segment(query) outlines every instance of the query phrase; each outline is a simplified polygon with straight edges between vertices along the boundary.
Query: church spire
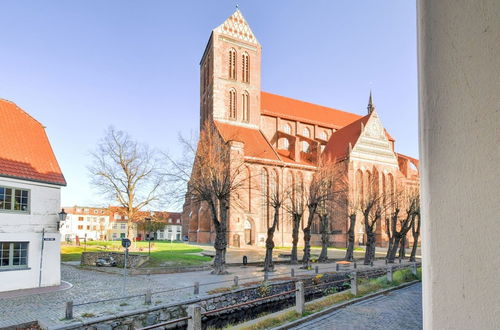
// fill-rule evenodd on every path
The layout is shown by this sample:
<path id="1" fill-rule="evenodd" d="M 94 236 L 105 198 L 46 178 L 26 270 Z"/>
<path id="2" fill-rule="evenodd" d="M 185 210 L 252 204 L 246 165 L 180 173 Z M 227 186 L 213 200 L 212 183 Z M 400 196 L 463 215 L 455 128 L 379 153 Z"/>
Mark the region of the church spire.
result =
<path id="1" fill-rule="evenodd" d="M 368 112 L 368 114 L 370 114 L 375 110 L 375 106 L 373 104 L 372 92 L 370 89 L 370 92 L 368 104 L 367 108 Z"/>

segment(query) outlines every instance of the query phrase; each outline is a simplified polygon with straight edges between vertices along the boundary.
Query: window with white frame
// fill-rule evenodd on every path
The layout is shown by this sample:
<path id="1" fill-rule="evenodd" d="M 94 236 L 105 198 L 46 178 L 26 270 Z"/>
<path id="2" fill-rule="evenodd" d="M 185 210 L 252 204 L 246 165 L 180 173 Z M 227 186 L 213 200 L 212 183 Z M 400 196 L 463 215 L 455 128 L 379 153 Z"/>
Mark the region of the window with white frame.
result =
<path id="1" fill-rule="evenodd" d="M 5 210 L 3 211 L 8 211 L 29 212 L 29 190 L 20 189 L 0 186 L 0 211 Z"/>
<path id="2" fill-rule="evenodd" d="M 0 269 L 7 268 L 27 268 L 28 264 L 28 242 L 0 242 Z"/>
<path id="3" fill-rule="evenodd" d="M 121 224 L 120 228 L 121 226 L 121 229 L 126 229 L 126 224 Z"/>

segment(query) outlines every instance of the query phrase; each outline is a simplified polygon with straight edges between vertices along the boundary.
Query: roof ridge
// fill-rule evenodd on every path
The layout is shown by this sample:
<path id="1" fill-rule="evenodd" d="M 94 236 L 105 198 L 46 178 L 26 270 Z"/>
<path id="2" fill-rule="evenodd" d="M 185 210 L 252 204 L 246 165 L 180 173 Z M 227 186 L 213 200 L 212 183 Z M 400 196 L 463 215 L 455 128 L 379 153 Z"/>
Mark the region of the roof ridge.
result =
<path id="1" fill-rule="evenodd" d="M 291 100 L 307 104 L 315 106 L 329 109 L 341 112 L 348 114 L 355 115 L 362 117 L 364 117 L 363 116 L 353 112 L 350 112 L 343 110 L 327 106 L 322 105 L 317 103 L 313 103 L 308 101 L 301 100 L 294 98 L 289 97 L 274 93 L 267 92 L 265 91 L 261 91 L 261 93 L 263 93 L 288 99 Z M 268 111 L 273 112 L 272 110 L 268 110 Z"/>

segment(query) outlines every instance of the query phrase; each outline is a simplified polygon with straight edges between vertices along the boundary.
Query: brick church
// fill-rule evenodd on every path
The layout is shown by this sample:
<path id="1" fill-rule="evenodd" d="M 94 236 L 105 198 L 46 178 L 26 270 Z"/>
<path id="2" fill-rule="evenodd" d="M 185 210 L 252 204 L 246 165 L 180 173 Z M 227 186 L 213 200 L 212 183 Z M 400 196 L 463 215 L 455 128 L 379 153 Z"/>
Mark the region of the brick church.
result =
<path id="1" fill-rule="evenodd" d="M 345 168 L 351 199 L 367 190 L 368 183 L 377 181 L 377 188 L 393 192 L 397 185 L 403 185 L 409 189 L 419 189 L 418 160 L 399 154 L 395 152 L 395 141 L 384 128 L 373 104 L 370 93 L 367 114 L 363 116 L 261 91 L 261 46 L 240 11 L 236 10 L 225 22 L 213 30 L 200 62 L 200 124 L 207 120 L 213 121 L 221 136 L 226 142 L 233 141 L 231 148 L 244 159 L 246 175 L 253 178 L 258 177 L 258 187 L 247 191 L 241 198 L 246 202 L 229 206 L 228 241 L 230 246 L 238 247 L 253 246 L 264 246 L 268 224 L 272 222 L 273 213 L 265 199 L 270 180 L 307 184 L 316 168 L 319 157 L 324 154 L 334 157 Z M 213 242 L 215 234 L 207 205 L 187 199 L 182 212 L 183 234 L 188 236 L 191 242 L 206 243 Z M 335 217 L 330 225 L 331 241 L 334 246 L 346 246 L 348 221 L 347 210 L 345 215 Z M 291 246 L 292 225 L 290 216 L 283 210 L 275 237 L 275 246 Z M 384 246 L 387 239 L 383 222 L 377 225 L 377 245 Z M 364 232 L 359 215 L 355 232 L 357 244 L 364 244 Z M 312 227 L 312 245 L 320 245 L 319 224 L 317 220 Z M 307 218 L 307 211 L 303 218 L 303 223 Z"/>

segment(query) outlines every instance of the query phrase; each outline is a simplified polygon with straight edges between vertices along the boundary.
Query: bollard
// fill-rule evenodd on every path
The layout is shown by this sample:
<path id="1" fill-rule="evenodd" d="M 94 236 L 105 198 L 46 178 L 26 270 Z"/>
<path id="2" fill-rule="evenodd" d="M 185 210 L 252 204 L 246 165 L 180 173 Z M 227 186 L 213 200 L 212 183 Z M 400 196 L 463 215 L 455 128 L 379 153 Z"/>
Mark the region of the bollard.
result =
<path id="1" fill-rule="evenodd" d="M 265 271 L 264 276 L 264 281 L 268 281 L 268 279 L 269 275 L 267 271 Z"/>
<path id="2" fill-rule="evenodd" d="M 319 272 L 319 266 L 315 266 L 315 273 L 318 274 Z"/>
<path id="3" fill-rule="evenodd" d="M 354 262 L 354 269 L 357 269 L 357 262 Z"/>
<path id="4" fill-rule="evenodd" d="M 295 308 L 296 312 L 302 315 L 304 311 L 305 307 L 305 296 L 304 283 L 301 281 L 297 282 L 296 283 L 296 304 Z"/>
<path id="5" fill-rule="evenodd" d="M 411 268 L 412 274 L 416 276 L 417 276 L 417 267 L 416 262 L 413 262 Z"/>
<path id="6" fill-rule="evenodd" d="M 244 266 L 246 266 L 248 263 L 248 257 L 247 256 L 243 256 L 243 260 L 242 261 Z"/>
<path id="7" fill-rule="evenodd" d="M 373 267 L 374 263 L 373 265 L 373 261 L 374 260 L 370 261 L 370 266 Z"/>
<path id="8" fill-rule="evenodd" d="M 145 304 L 151 304 L 152 300 L 152 293 L 151 289 L 149 289 L 146 291 L 145 298 Z"/>
<path id="9" fill-rule="evenodd" d="M 336 271 L 339 271 L 339 265 L 340 264 L 336 263 Z"/>
<path id="10" fill-rule="evenodd" d="M 190 330 L 200 330 L 202 329 L 201 316 L 201 308 L 200 306 L 195 304 L 196 305 L 189 305 L 187 309 L 187 313 L 189 318 L 188 320 L 188 324 L 187 329 Z"/>
<path id="11" fill-rule="evenodd" d="M 66 305 L 65 318 L 68 319 L 73 319 L 73 301 L 68 301 L 67 303 L 66 301 Z"/>
<path id="12" fill-rule="evenodd" d="M 292 278 L 295 277 L 295 272 L 294 268 L 291 268 L 291 276 Z"/>
<path id="13" fill-rule="evenodd" d="M 388 282 L 393 282 L 393 271 L 392 266 L 389 266 L 387 270 L 387 278 Z"/>
<path id="14" fill-rule="evenodd" d="M 358 293 L 357 280 L 357 274 L 356 272 L 352 272 L 351 275 L 351 292 L 355 297 Z"/>
<path id="15" fill-rule="evenodd" d="M 194 294 L 199 294 L 199 282 L 195 282 L 194 285 Z"/>
<path id="16" fill-rule="evenodd" d="M 234 276 L 234 280 L 233 278 L 234 283 L 233 283 L 235 287 L 238 287 L 239 285 L 239 280 L 238 276 Z"/>
<path id="17" fill-rule="evenodd" d="M 385 260 L 385 265 L 389 264 L 388 263 L 388 260 L 386 258 Z"/>

